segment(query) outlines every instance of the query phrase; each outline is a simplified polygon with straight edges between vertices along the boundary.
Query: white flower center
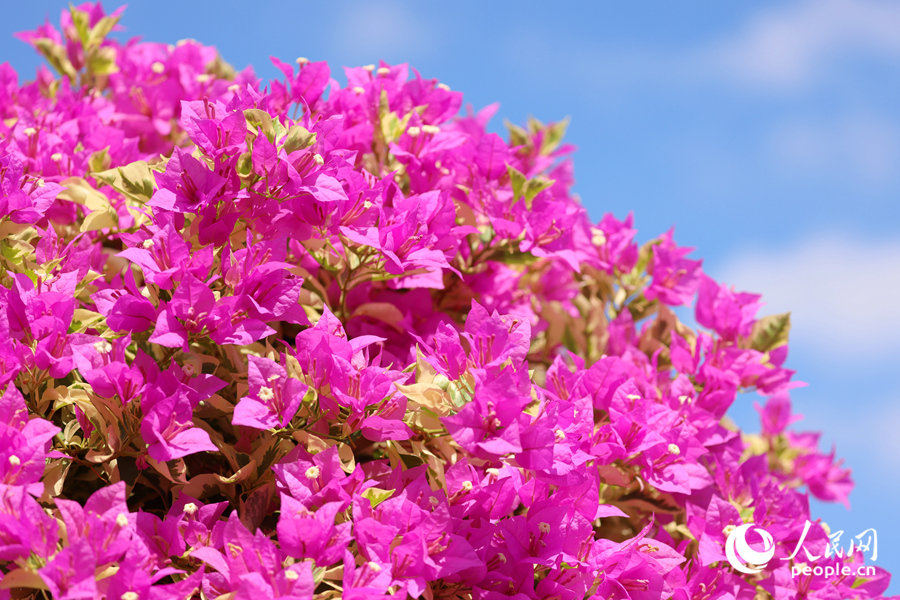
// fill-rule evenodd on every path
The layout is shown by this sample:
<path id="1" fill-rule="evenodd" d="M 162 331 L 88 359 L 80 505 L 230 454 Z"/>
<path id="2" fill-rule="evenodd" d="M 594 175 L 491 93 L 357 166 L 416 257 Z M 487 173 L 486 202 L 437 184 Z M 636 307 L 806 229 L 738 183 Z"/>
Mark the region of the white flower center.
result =
<path id="1" fill-rule="evenodd" d="M 260 399 L 266 401 L 271 400 L 274 396 L 274 392 L 272 388 L 268 387 L 261 387 L 258 395 Z"/>
<path id="2" fill-rule="evenodd" d="M 317 466 L 312 466 L 306 470 L 305 475 L 307 479 L 314 480 L 319 478 L 321 474 L 321 469 Z"/>
<path id="3" fill-rule="evenodd" d="M 192 503 L 187 503 L 184 507 L 184 512 L 189 515 L 194 515 L 199 510 L 197 505 L 196 504 L 191 502 Z"/>
<path id="4" fill-rule="evenodd" d="M 548 523 L 544 522 L 540 522 L 539 525 L 539 531 L 542 533 L 546 534 L 550 532 L 550 526 Z"/>
<path id="5" fill-rule="evenodd" d="M 112 349 L 112 345 L 106 340 L 102 340 L 95 343 L 94 346 L 95 349 L 98 353 L 103 354 L 109 353 Z"/>

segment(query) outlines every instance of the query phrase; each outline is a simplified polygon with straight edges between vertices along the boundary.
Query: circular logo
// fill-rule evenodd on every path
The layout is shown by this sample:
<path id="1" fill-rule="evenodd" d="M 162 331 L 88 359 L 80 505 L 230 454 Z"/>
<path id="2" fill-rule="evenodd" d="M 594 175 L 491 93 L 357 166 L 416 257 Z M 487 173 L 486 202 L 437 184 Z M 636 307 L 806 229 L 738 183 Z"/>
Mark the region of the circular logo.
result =
<path id="1" fill-rule="evenodd" d="M 761 551 L 754 550 L 749 545 L 746 538 L 748 532 L 753 526 L 752 522 L 735 528 L 729 535 L 726 541 L 725 548 L 728 561 L 738 571 L 748 574 L 759 573 L 773 557 L 775 551 L 773 537 L 765 530 L 756 526 L 755 530 L 763 542 L 765 549 Z"/>

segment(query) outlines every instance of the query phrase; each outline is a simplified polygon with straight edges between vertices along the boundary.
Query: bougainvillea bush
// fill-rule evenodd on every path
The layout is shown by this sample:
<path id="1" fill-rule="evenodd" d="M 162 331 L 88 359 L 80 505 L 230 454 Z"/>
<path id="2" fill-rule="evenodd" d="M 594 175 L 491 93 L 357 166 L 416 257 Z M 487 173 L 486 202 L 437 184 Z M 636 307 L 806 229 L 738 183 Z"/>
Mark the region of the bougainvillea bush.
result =
<path id="1" fill-rule="evenodd" d="M 634 599 L 875 598 L 886 590 L 890 575 L 876 568 L 872 577 L 791 576 L 796 565 L 861 565 L 862 553 L 825 556 L 828 527 L 810 515 L 808 497 L 847 503 L 850 473 L 817 448 L 818 434 L 788 430 L 793 371 L 786 369 L 788 315 L 757 316 L 761 298 L 714 282 L 669 232 L 638 246 L 631 216 L 593 221 L 575 197 L 564 124 L 509 126 L 508 140 L 485 130 L 495 106 L 461 117 L 462 95 L 399 64 L 346 69 L 342 88 L 323 62 L 273 60 L 285 78 L 262 84 L 249 69 L 237 73 L 211 48 L 190 40 L 174 45 L 110 39 L 120 16 L 88 3 L 64 12 L 58 29 L 49 23 L 19 35 L 50 63 L 25 84 L 7 63 L 0 72 L 0 598 L 212 599 L 411 598 Z M 758 573 L 742 573 L 726 560 L 725 538 L 742 523 L 754 523 L 774 537 L 774 558 Z M 733 402 L 750 402 L 748 390 L 762 396 L 760 435 L 741 433 L 725 415 Z M 678 321 L 672 307 L 695 306 L 697 331 Z"/>

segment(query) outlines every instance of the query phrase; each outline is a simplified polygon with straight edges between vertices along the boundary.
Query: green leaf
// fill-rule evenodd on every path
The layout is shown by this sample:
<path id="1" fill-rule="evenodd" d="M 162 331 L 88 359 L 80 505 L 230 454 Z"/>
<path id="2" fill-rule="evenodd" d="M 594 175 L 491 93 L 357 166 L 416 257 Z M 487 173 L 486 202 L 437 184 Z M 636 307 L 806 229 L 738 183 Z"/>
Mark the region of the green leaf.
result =
<path id="1" fill-rule="evenodd" d="M 510 135 L 510 142 L 512 146 L 529 146 L 531 142 L 530 136 L 526 130 L 506 120 L 504 123 L 508 130 Z"/>
<path id="2" fill-rule="evenodd" d="M 90 16 L 87 12 L 76 9 L 74 5 L 70 4 L 70 12 L 72 21 L 83 47 L 87 48 L 90 36 Z"/>
<path id="3" fill-rule="evenodd" d="M 118 223 L 118 215 L 111 206 L 105 210 L 99 210 L 89 213 L 84 219 L 81 226 L 81 231 L 95 231 L 107 228 L 117 227 Z"/>
<path id="4" fill-rule="evenodd" d="M 148 164 L 144 161 L 137 161 L 124 166 L 92 173 L 92 177 L 99 183 L 108 185 L 137 203 L 144 204 L 150 200 L 155 190 L 155 179 Z"/>
<path id="5" fill-rule="evenodd" d="M 499 259 L 505 264 L 529 265 L 535 263 L 539 258 L 529 252 L 524 252 L 514 251 L 500 256 Z"/>
<path id="6" fill-rule="evenodd" d="M 48 38 L 40 38 L 34 41 L 37 49 L 57 72 L 73 81 L 77 78 L 77 73 L 73 66 L 68 58 L 65 48 L 61 45 L 55 43 Z"/>
<path id="7" fill-rule="evenodd" d="M 288 130 L 286 139 L 283 147 L 287 155 L 297 150 L 309 147 L 316 143 L 317 137 L 317 133 L 312 133 L 300 125 L 293 125 Z"/>
<path id="8" fill-rule="evenodd" d="M 361 496 L 371 501 L 370 502 L 373 509 L 379 504 L 392 496 L 396 490 L 392 489 L 388 490 L 383 490 L 375 487 L 371 487 L 364 491 Z"/>
<path id="9" fill-rule="evenodd" d="M 528 180 L 526 184 L 525 197 L 526 207 L 530 209 L 531 208 L 533 199 L 541 192 L 550 187 L 556 182 L 541 176 L 536 177 L 536 178 Z"/>
<path id="10" fill-rule="evenodd" d="M 563 120 L 546 127 L 543 130 L 543 135 L 540 152 L 541 155 L 549 155 L 558 148 L 561 144 L 567 129 L 570 121 L 569 116 Z"/>
<path id="11" fill-rule="evenodd" d="M 525 175 L 512 166 L 507 164 L 507 168 L 514 195 L 514 204 L 523 197 L 527 179 Z"/>
<path id="12" fill-rule="evenodd" d="M 106 210 L 110 205 L 109 199 L 102 193 L 93 188 L 88 182 L 79 177 L 70 177 L 60 183 L 67 188 L 57 195 L 58 199 L 71 201 L 84 206 L 91 211 Z"/>
<path id="13" fill-rule="evenodd" d="M 90 53 L 87 62 L 87 67 L 89 72 L 96 75 L 109 75 L 119 71 L 116 61 L 116 50 L 112 47 L 100 47 Z"/>
<path id="14" fill-rule="evenodd" d="M 94 172 L 102 171 L 109 168 L 110 158 L 108 153 L 109 147 L 107 147 L 102 150 L 93 152 L 88 161 L 89 171 Z"/>
<path id="15" fill-rule="evenodd" d="M 410 454 L 405 454 L 401 453 L 400 458 L 404 465 L 407 469 L 411 469 L 425 464 L 424 459 L 419 456 Z"/>
<path id="16" fill-rule="evenodd" d="M 758 320 L 754 326 L 751 335 L 751 348 L 761 352 L 765 352 L 773 350 L 787 344 L 791 326 L 790 319 L 790 312 L 781 314 L 767 316 Z"/>
<path id="17" fill-rule="evenodd" d="M 255 136 L 260 127 L 264 133 L 270 142 L 274 143 L 276 138 L 276 132 L 272 117 L 267 112 L 260 109 L 247 109 L 243 110 L 249 130 Z"/>
<path id="18" fill-rule="evenodd" d="M 533 200 L 540 192 L 548 188 L 554 184 L 556 180 L 550 180 L 542 176 L 539 176 L 532 179 L 527 179 L 525 175 L 512 166 L 507 164 L 507 168 L 513 190 L 514 196 L 513 204 L 524 198 L 527 208 L 531 209 Z"/>
<path id="19" fill-rule="evenodd" d="M 88 45 L 93 46 L 98 46 L 104 41 L 106 37 L 112 30 L 119 20 L 120 16 L 105 16 L 99 20 L 97 24 L 90 30 Z"/>
<path id="20" fill-rule="evenodd" d="M 396 141 L 405 131 L 411 116 L 412 112 L 408 113 L 402 118 L 398 117 L 397 112 L 390 112 L 383 117 L 380 123 L 382 136 L 386 144 Z"/>

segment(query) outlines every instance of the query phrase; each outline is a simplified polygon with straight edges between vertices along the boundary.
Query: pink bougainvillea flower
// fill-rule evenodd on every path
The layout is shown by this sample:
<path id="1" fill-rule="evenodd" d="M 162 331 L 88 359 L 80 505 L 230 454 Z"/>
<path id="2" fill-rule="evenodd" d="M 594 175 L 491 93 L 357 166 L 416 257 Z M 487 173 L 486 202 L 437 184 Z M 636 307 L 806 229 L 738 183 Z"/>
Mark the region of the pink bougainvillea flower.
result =
<path id="1" fill-rule="evenodd" d="M 262 429 L 272 429 L 286 426 L 296 414 L 308 386 L 295 379 L 288 377 L 284 368 L 272 360 L 250 356 L 249 361 L 248 381 L 250 385 L 250 394 L 241 399 L 235 408 L 233 421 L 234 425 L 242 425 Z"/>

